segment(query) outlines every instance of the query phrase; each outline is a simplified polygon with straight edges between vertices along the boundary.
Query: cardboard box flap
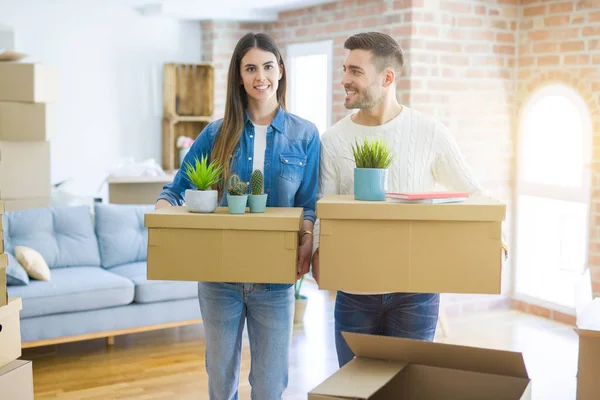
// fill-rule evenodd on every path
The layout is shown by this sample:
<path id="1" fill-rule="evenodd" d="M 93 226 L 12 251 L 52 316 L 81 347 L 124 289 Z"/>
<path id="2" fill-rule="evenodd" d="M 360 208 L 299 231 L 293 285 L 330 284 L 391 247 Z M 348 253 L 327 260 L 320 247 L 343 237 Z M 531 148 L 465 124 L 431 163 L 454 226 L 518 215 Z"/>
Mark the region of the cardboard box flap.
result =
<path id="1" fill-rule="evenodd" d="M 417 340 L 343 332 L 343 336 L 357 357 L 365 357 L 375 359 L 395 361 L 475 372 L 477 372 L 522 378 L 528 378 L 528 374 L 521 354 L 514 352 L 455 345 Z"/>
<path id="2" fill-rule="evenodd" d="M 213 213 L 191 213 L 181 206 L 155 210 L 145 214 L 145 226 L 149 228 L 172 228 L 195 229 L 216 229 L 239 230 L 272 231 L 282 231 L 299 232 L 303 221 L 303 209 L 298 207 L 290 208 L 267 207 L 266 213 L 249 213 L 237 215 L 229 214 L 227 207 L 220 207 Z"/>
<path id="3" fill-rule="evenodd" d="M 407 204 L 390 201 L 356 201 L 352 195 L 327 195 L 318 201 L 316 209 L 317 218 L 357 220 L 365 219 L 370 220 L 427 220 L 450 221 L 501 221 L 505 220 L 506 208 L 505 204 L 493 199 L 485 197 L 472 197 L 462 202 L 441 204 Z"/>
<path id="4" fill-rule="evenodd" d="M 407 363 L 357 358 L 344 366 L 309 393 L 314 395 L 353 399 L 368 399 L 384 386 L 402 370 Z"/>
<path id="5" fill-rule="evenodd" d="M 596 338 L 600 338 L 600 330 L 586 329 L 575 329 L 575 330 L 581 338 L 582 337 Z"/>
<path id="6" fill-rule="evenodd" d="M 9 297 L 8 299 L 8 303 L 5 307 L 0 307 L 0 319 L 2 319 L 11 314 L 13 314 L 22 310 L 22 299 L 19 297 Z"/>

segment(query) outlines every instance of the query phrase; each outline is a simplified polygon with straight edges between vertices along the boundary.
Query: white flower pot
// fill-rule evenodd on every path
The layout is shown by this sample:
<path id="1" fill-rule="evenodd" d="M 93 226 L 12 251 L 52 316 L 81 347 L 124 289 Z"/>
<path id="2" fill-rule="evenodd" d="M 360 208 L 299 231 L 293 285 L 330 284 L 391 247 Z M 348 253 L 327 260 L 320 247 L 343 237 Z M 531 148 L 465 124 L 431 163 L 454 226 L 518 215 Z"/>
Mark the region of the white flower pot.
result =
<path id="1" fill-rule="evenodd" d="M 215 211 L 218 205 L 218 192 L 215 190 L 210 190 L 202 191 L 194 189 L 187 189 L 185 192 L 185 206 L 187 210 L 191 212 L 204 213 L 211 213 Z"/>

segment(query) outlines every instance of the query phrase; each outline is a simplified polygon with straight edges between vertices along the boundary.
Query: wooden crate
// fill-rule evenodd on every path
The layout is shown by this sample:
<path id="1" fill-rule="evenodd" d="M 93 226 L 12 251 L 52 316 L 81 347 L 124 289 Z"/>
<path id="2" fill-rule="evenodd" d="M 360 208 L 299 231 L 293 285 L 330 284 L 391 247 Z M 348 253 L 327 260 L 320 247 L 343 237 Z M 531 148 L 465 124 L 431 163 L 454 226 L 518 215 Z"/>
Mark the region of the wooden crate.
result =
<path id="1" fill-rule="evenodd" d="M 162 125 L 162 166 L 165 171 L 170 173 L 180 168 L 179 155 L 179 150 L 176 146 L 176 142 L 178 137 L 183 135 L 195 139 L 202 131 L 210 121 L 210 117 L 197 117 L 189 120 L 173 119 L 163 118 Z"/>
<path id="2" fill-rule="evenodd" d="M 165 65 L 164 69 L 163 86 L 163 99 L 164 117 L 172 118 L 175 117 L 212 116 L 214 108 L 214 70 L 211 64 L 190 64 L 170 63 Z"/>

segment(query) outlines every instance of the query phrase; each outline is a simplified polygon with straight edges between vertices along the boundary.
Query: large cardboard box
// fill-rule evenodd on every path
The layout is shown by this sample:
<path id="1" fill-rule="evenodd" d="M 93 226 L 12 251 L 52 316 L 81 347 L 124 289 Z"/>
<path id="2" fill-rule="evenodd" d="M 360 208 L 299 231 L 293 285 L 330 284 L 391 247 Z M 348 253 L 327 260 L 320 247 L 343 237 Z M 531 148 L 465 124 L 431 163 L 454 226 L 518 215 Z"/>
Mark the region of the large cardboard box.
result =
<path id="1" fill-rule="evenodd" d="M 357 357 L 340 369 L 308 394 L 308 400 L 360 399 L 369 400 L 482 400 L 522 400 L 531 399 L 531 383 L 521 354 L 512 352 L 381 336 L 348 333 L 344 332 L 344 337 Z"/>
<path id="2" fill-rule="evenodd" d="M 165 280 L 220 282 L 283 283 L 294 283 L 296 279 L 296 266 L 298 242 L 298 234 L 303 221 L 303 208 L 267 208 L 265 213 L 235 215 L 229 214 L 227 207 L 220 207 L 212 214 L 190 213 L 183 207 L 169 207 L 145 213 L 145 225 L 148 229 L 147 279 Z"/>
<path id="3" fill-rule="evenodd" d="M 50 143 L 46 141 L 38 142 L 14 142 L 0 141 L 0 195 L 5 201 L 7 210 L 8 208 L 10 199 L 22 199 L 35 197 L 40 198 L 49 198 L 51 192 L 50 169 Z"/>
<path id="4" fill-rule="evenodd" d="M 10 297 L 7 305 L 0 307 L 0 325 L 2 329 L 0 329 L 0 368 L 15 360 L 21 356 L 21 344 L 20 323 L 19 314 L 22 308 L 22 302 L 21 298 L 16 298 Z"/>
<path id="5" fill-rule="evenodd" d="M 6 199 L 5 202 L 6 207 L 6 211 L 19 211 L 27 209 L 38 208 L 43 208 L 51 206 L 51 199 L 48 197 L 30 197 L 32 198 L 12 199 Z"/>
<path id="6" fill-rule="evenodd" d="M 341 290 L 355 292 L 407 292 L 497 294 L 501 293 L 502 252 L 501 224 L 505 217 L 505 205 L 495 200 L 481 197 L 474 197 L 460 203 L 442 204 L 401 204 L 393 201 L 369 202 L 354 200 L 354 196 L 335 195 L 324 197 L 317 202 L 317 216 L 320 220 L 320 273 L 319 288 L 327 290 Z"/>
<path id="7" fill-rule="evenodd" d="M 164 185 L 173 181 L 174 176 L 169 174 L 162 176 L 151 176 L 147 177 L 143 176 L 135 177 L 109 177 L 107 181 L 109 186 L 109 203 L 118 204 L 152 204 L 156 203 L 157 198 L 161 192 Z"/>
<path id="8" fill-rule="evenodd" d="M 598 374 L 600 370 L 600 298 L 593 298 L 591 275 L 590 270 L 586 269 L 577 283 L 576 290 L 576 321 L 577 327 L 576 331 L 579 339 L 578 360 L 577 385 L 577 400 L 597 400 L 600 393 L 600 379 L 598 379 Z"/>
<path id="9" fill-rule="evenodd" d="M 34 398 L 33 373 L 31 361 L 21 360 L 16 360 L 1 368 L 0 369 L 0 398 L 4 400 L 33 400 Z"/>
<path id="10" fill-rule="evenodd" d="M 58 74 L 56 70 L 45 65 L 32 63 L 10 62 L 0 63 L 0 101 L 17 102 L 42 103 L 52 103 L 56 101 L 58 96 Z"/>
<path id="11" fill-rule="evenodd" d="M 29 103 L 7 102 L 0 102 L 0 141 L 49 141 L 54 135 L 55 124 L 54 115 L 52 112 L 52 106 L 44 103 Z"/>

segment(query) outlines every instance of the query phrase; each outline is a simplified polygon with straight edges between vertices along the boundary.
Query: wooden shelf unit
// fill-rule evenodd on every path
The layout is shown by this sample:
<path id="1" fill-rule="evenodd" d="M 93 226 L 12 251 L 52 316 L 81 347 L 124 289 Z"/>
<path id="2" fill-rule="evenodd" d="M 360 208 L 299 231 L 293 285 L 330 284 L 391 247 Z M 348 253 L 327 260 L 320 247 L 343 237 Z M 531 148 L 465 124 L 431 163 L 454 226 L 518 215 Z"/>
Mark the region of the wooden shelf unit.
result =
<path id="1" fill-rule="evenodd" d="M 172 172 L 180 167 L 179 156 L 179 150 L 176 146 L 177 138 L 182 135 L 195 139 L 206 125 L 211 122 L 214 109 L 214 67 L 209 63 L 191 64 L 169 63 L 164 66 L 163 89 L 162 151 L 162 166 L 165 171 Z"/>

